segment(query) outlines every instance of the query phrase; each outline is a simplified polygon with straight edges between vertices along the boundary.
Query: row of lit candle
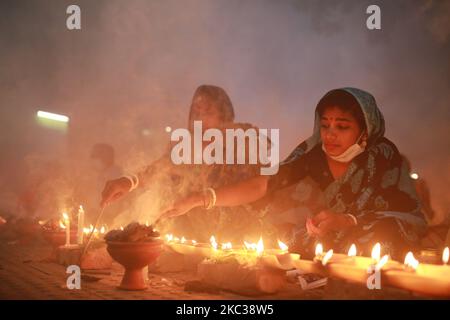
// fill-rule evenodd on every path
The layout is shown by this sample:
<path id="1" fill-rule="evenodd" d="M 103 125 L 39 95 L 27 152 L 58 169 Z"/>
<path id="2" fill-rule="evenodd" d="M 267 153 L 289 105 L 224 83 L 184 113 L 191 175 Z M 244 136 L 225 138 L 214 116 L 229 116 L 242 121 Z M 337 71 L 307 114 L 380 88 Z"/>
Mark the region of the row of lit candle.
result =
<path id="1" fill-rule="evenodd" d="M 449 247 L 445 248 L 442 253 L 442 259 L 443 265 L 420 264 L 412 252 L 408 252 L 403 263 L 391 260 L 389 255 L 381 255 L 382 249 L 380 243 L 376 243 L 372 249 L 371 257 L 358 256 L 355 244 L 351 245 L 347 254 L 334 253 L 333 248 L 325 252 L 322 244 L 317 244 L 315 250 L 315 256 L 313 260 L 300 259 L 300 255 L 288 252 L 289 247 L 282 242 L 278 241 L 279 248 L 265 250 L 262 238 L 256 243 L 245 242 L 242 248 L 234 248 L 230 242 L 219 244 L 213 235 L 210 239 L 210 244 L 200 244 L 193 240 L 188 240 L 183 237 L 179 238 L 169 234 L 166 238 L 167 244 L 180 253 L 187 254 L 203 252 L 206 257 L 221 253 L 229 253 L 256 256 L 264 265 L 285 270 L 296 268 L 305 272 L 320 274 L 342 278 L 350 281 L 363 282 L 367 280 L 369 267 L 375 271 L 383 271 L 390 283 L 404 288 L 426 293 L 449 294 L 450 284 Z M 397 281 L 405 278 L 405 272 L 408 278 L 408 282 Z M 436 288 L 430 287 L 432 283 Z M 195 248 L 201 250 L 196 252 Z"/>
<path id="2" fill-rule="evenodd" d="M 95 228 L 92 224 L 88 228 L 84 226 L 85 213 L 83 208 L 80 204 L 77 216 L 77 245 L 83 245 L 84 237 L 91 234 L 95 237 L 105 234 L 107 231 L 107 227 L 103 226 L 99 229 Z M 59 222 L 60 228 L 65 231 L 66 237 L 66 246 L 71 246 L 71 220 L 69 216 L 66 212 L 62 212 L 62 218 Z"/>

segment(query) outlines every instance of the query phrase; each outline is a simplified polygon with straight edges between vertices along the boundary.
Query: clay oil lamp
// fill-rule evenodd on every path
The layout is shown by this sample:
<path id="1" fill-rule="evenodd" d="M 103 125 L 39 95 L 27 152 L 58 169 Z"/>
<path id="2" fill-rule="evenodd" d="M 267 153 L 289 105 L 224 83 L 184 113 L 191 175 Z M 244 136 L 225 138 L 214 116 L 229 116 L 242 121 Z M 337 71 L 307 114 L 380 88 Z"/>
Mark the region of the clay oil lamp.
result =
<path id="1" fill-rule="evenodd" d="M 260 258 L 264 264 L 266 266 L 277 269 L 284 270 L 290 270 L 295 268 L 293 261 L 300 259 L 300 254 L 289 253 L 289 247 L 285 244 L 278 239 L 278 242 L 279 249 L 269 249 L 265 250 L 261 258 Z"/>
<path id="2" fill-rule="evenodd" d="M 408 253 L 405 258 L 403 270 L 394 269 L 385 271 L 383 275 L 388 284 L 397 287 L 428 296 L 439 297 L 450 297 L 450 269 L 446 264 L 446 260 L 448 263 L 448 249 L 444 249 L 443 256 L 444 265 L 419 264 L 419 261 L 414 256 L 412 252 Z"/>
<path id="3" fill-rule="evenodd" d="M 349 250 L 347 256 L 340 254 L 335 258 L 331 259 L 327 267 L 328 273 L 331 277 L 338 278 L 357 283 L 366 283 L 367 281 L 368 274 L 377 271 L 388 269 L 402 268 L 400 263 L 390 260 L 388 255 L 381 256 L 381 245 L 377 242 L 373 248 L 371 254 L 371 258 L 367 257 L 357 256 L 356 246 L 352 245 Z"/>
<path id="4" fill-rule="evenodd" d="M 322 244 L 316 244 L 315 252 L 315 256 L 313 260 L 309 260 L 301 259 L 293 260 L 294 267 L 304 273 L 310 273 L 319 274 L 324 276 L 327 274 L 326 271 L 325 266 L 328 262 L 328 261 L 333 255 L 333 250 L 330 250 L 326 253 L 324 253 Z"/>

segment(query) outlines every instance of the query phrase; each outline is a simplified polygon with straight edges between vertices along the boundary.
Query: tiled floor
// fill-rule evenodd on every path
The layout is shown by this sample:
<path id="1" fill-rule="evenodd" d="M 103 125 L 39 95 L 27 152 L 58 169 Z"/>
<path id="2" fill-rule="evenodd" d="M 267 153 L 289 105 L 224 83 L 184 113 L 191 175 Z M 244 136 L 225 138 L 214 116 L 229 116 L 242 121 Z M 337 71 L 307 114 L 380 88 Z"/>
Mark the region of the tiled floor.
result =
<path id="1" fill-rule="evenodd" d="M 0 299 L 134 299 L 248 299 L 253 297 L 242 296 L 228 292 L 222 292 L 215 294 L 184 291 L 185 282 L 196 279 L 195 274 L 183 273 L 149 274 L 149 288 L 144 291 L 123 291 L 116 288 L 120 282 L 123 271 L 120 265 L 114 263 L 110 275 L 102 275 L 99 281 L 81 280 L 81 290 L 69 290 L 65 284 L 68 276 L 64 267 L 55 263 L 43 262 L 44 258 L 49 256 L 51 249 L 41 242 L 33 245 L 9 244 L 0 244 Z M 297 286 L 289 283 L 287 288 L 278 294 L 259 297 L 261 299 L 291 299 L 320 298 L 322 290 L 312 290 L 307 295 Z"/>

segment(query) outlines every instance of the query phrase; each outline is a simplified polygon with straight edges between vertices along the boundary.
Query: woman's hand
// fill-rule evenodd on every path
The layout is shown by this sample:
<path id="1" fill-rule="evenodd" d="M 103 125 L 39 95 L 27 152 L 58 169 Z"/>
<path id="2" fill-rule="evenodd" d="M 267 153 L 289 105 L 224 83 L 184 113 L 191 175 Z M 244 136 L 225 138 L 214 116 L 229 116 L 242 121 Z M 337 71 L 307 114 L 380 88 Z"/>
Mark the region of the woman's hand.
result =
<path id="1" fill-rule="evenodd" d="M 338 231 L 345 230 L 355 225 L 353 220 L 348 215 L 335 213 L 329 210 L 323 210 L 319 214 L 312 218 L 308 218 L 306 222 L 306 227 L 309 235 L 318 237 L 322 237 L 326 235 L 332 231 Z"/>
<path id="2" fill-rule="evenodd" d="M 203 205 L 203 196 L 201 195 L 195 194 L 183 199 L 176 202 L 169 208 L 163 211 L 159 218 L 157 219 L 169 218 L 179 216 L 185 214 L 195 207 L 198 207 Z"/>
<path id="3" fill-rule="evenodd" d="M 122 177 L 122 178 L 111 180 L 107 182 L 102 193 L 102 198 L 100 206 L 103 207 L 114 201 L 118 200 L 128 193 L 131 187 L 131 182 L 129 179 Z"/>

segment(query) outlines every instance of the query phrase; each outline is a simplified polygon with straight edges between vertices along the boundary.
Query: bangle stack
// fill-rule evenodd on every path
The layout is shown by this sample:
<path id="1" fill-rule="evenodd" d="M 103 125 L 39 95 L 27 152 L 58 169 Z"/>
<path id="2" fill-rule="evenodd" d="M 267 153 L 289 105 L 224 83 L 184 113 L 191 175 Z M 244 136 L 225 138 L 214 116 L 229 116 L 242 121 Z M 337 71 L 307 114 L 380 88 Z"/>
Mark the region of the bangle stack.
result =
<path id="1" fill-rule="evenodd" d="M 346 214 L 347 217 L 351 220 L 352 220 L 354 226 L 358 225 L 358 223 L 357 219 L 354 215 L 350 214 Z"/>
<path id="2" fill-rule="evenodd" d="M 208 188 L 206 189 L 205 189 L 203 194 L 204 206 L 206 210 L 210 210 L 211 209 L 215 206 L 217 198 L 215 190 L 212 188 Z"/>
<path id="3" fill-rule="evenodd" d="M 136 189 L 139 184 L 139 177 L 138 179 L 137 175 L 128 175 L 124 177 L 127 178 L 131 183 L 131 188 L 128 190 L 131 191 L 135 189 Z"/>

